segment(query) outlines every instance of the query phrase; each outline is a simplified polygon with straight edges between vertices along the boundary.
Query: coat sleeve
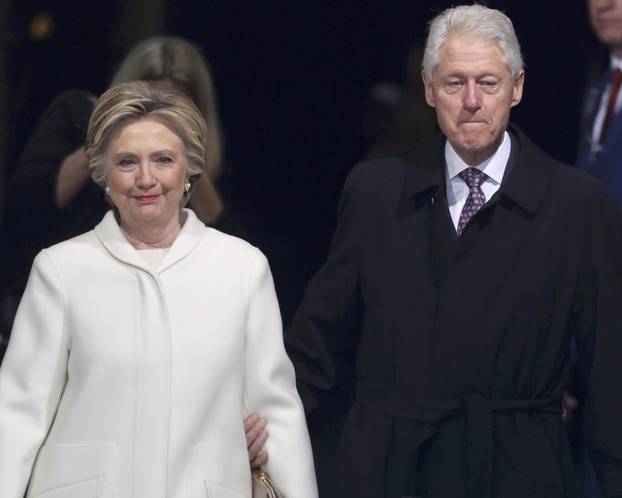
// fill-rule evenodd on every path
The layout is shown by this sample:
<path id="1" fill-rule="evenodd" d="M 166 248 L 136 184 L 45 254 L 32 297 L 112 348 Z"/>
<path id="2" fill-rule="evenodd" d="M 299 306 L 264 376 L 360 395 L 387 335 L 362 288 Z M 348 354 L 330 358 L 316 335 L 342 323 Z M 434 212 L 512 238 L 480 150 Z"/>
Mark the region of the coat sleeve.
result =
<path id="1" fill-rule="evenodd" d="M 365 237 L 367 224 L 372 222 L 368 199 L 364 194 L 360 179 L 364 172 L 364 164 L 355 168 L 347 178 L 339 203 L 338 222 L 327 261 L 311 281 L 306 290 L 302 303 L 285 335 L 286 348 L 295 366 L 299 391 L 307 413 L 310 413 L 333 393 L 344 385 L 353 376 L 355 352 L 358 341 L 358 325 L 362 311 L 362 300 L 360 294 L 360 263 L 366 242 Z"/>
<path id="2" fill-rule="evenodd" d="M 575 323 L 579 357 L 579 369 L 584 402 L 583 419 L 586 443 L 589 454 L 607 497 L 622 496 L 622 433 L 620 426 L 622 419 L 622 223 L 618 208 L 611 196 L 603 188 L 589 204 L 585 235 L 585 265 L 577 289 Z"/>
<path id="3" fill-rule="evenodd" d="M 302 404 L 296 390 L 294 369 L 284 349 L 281 319 L 272 277 L 265 257 L 257 251 L 248 286 L 249 292 L 245 376 L 245 404 L 249 412 L 255 412 L 266 418 L 269 437 L 265 446 L 270 458 L 265 468 L 286 498 L 316 498 L 318 494 L 311 448 Z"/>
<path id="4" fill-rule="evenodd" d="M 64 300 L 61 284 L 52 262 L 44 250 L 35 260 L 23 299 L 19 307 L 9 345 L 0 370 L 0 497 L 5 498 L 23 498 L 27 487 L 36 456 L 47 434 L 55 414 L 66 379 L 68 346 L 64 331 Z"/>

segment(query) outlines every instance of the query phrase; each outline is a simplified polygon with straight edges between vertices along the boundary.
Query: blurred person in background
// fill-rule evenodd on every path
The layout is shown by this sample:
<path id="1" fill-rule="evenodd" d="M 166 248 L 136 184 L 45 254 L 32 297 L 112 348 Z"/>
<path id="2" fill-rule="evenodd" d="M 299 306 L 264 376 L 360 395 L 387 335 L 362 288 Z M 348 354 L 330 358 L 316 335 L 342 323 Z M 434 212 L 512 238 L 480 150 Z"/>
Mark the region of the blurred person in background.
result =
<path id="1" fill-rule="evenodd" d="M 424 88 L 420 75 L 420 63 L 423 53 L 423 47 L 414 44 L 409 50 L 406 81 L 402 87 L 396 83 L 385 81 L 376 83 L 370 90 L 363 112 L 363 134 L 369 145 L 365 154 L 365 158 L 381 157 L 406 152 L 422 139 L 434 133 L 438 129 L 433 109 L 426 105 L 424 97 Z"/>
<path id="2" fill-rule="evenodd" d="M 590 85 L 583 103 L 581 132 L 577 163 L 581 169 L 600 179 L 611 191 L 622 208 L 622 114 L 620 110 L 622 103 L 622 93 L 620 89 L 622 82 L 622 0 L 587 0 L 591 25 L 599 41 L 609 49 L 609 67 Z"/>

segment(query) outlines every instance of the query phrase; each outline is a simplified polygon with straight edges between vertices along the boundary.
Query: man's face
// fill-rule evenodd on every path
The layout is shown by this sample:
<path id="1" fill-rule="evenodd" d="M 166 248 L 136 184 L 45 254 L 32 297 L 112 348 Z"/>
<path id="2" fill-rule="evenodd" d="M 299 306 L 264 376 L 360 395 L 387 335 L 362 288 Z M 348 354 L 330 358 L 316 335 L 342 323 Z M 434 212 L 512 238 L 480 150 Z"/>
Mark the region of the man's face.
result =
<path id="1" fill-rule="evenodd" d="M 618 56 L 622 51 L 622 0 L 589 0 L 590 17 L 592 26 L 599 40 L 615 51 L 618 51 Z"/>
<path id="2" fill-rule="evenodd" d="M 431 82 L 423 75 L 427 103 L 436 109 L 438 123 L 441 129 L 455 150 L 466 163 L 473 165 L 479 164 L 493 154 L 500 144 L 509 121 L 510 109 L 521 101 L 524 76 L 523 72 L 513 81 L 510 71 L 502 59 L 501 52 L 495 43 L 478 41 L 470 37 L 452 36 L 441 47 L 438 65 L 433 69 Z"/>

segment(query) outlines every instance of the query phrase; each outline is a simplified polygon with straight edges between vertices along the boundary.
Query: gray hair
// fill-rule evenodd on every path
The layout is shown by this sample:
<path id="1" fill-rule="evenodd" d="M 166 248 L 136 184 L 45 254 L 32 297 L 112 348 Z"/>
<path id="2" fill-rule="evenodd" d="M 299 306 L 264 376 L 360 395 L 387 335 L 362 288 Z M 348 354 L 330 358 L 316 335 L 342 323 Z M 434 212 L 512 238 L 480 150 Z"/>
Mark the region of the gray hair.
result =
<path id="1" fill-rule="evenodd" d="M 186 177 L 196 179 L 204 170 L 206 162 L 207 128 L 202 114 L 190 99 L 178 91 L 174 85 L 168 82 L 135 81 L 118 85 L 108 90 L 98 99 L 89 122 L 86 139 L 86 150 L 92 179 L 104 189 L 106 182 L 108 149 L 123 127 L 128 123 L 147 118 L 157 119 L 180 138 L 187 161 Z"/>
<path id="2" fill-rule="evenodd" d="M 207 160 L 205 169 L 210 177 L 215 178 L 220 171 L 222 162 L 222 133 L 218 113 L 215 92 L 208 63 L 194 44 L 180 37 L 164 36 L 155 36 L 142 41 L 133 47 L 124 59 L 112 80 L 111 86 L 116 86 L 121 83 L 137 80 L 155 81 L 160 80 L 172 81 L 189 95 L 203 115 L 209 131 L 207 147 Z"/>
<path id="3" fill-rule="evenodd" d="M 503 60 L 510 71 L 513 79 L 517 78 L 524 67 L 524 64 L 519 43 L 511 21 L 507 16 L 498 10 L 492 9 L 478 4 L 457 6 L 446 10 L 437 15 L 429 24 L 429 29 L 422 64 L 422 68 L 426 78 L 432 80 L 432 72 L 439 62 L 441 46 L 453 35 L 465 35 L 482 41 L 493 42 L 497 44 L 501 52 Z"/>

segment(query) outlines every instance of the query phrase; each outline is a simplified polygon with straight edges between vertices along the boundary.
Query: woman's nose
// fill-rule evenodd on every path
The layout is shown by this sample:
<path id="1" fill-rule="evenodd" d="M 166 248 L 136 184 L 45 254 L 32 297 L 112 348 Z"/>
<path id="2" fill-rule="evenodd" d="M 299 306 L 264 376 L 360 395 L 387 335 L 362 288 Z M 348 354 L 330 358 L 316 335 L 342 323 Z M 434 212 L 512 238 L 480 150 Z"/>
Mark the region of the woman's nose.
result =
<path id="1" fill-rule="evenodd" d="M 155 182 L 155 178 L 148 163 L 141 163 L 138 169 L 138 172 L 136 180 L 137 185 L 142 188 L 148 188 L 152 186 Z"/>

